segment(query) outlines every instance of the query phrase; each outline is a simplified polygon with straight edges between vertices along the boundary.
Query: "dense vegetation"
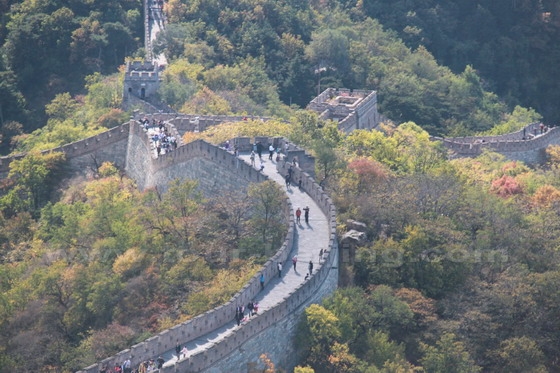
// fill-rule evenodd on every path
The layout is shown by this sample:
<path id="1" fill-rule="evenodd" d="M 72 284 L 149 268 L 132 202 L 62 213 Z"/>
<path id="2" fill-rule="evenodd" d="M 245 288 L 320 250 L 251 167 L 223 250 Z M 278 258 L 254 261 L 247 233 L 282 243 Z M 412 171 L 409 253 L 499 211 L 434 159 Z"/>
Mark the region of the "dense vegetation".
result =
<path id="1" fill-rule="evenodd" d="M 164 73 L 159 97 L 178 111 L 215 114 L 241 113 L 278 116 L 291 122 L 246 122 L 221 126 L 198 135 L 217 143 L 238 135 L 284 135 L 313 151 L 317 161 L 317 178 L 337 203 L 341 232 L 348 217 L 367 223 L 369 240 L 343 268 L 347 286 L 322 305 L 308 308 L 301 329 L 302 372 L 475 372 L 542 372 L 559 370 L 555 347 L 559 345 L 558 275 L 559 181 L 560 149 L 549 148 L 550 163 L 537 170 L 490 153 L 473 160 L 446 161 L 444 149 L 428 140 L 430 134 L 504 133 L 541 117 L 556 119 L 558 94 L 554 88 L 558 9 L 548 1 L 479 2 L 455 1 L 293 1 L 285 0 L 191 1 L 171 0 L 164 4 L 170 23 L 155 45 L 171 61 Z M 247 194 L 206 201 L 197 192 L 195 182 L 177 183 L 164 196 L 155 191 L 137 192 L 133 183 L 108 164 L 98 170 L 99 180 L 74 180 L 61 186 L 65 159 L 59 154 L 41 155 L 37 152 L 94 134 L 120 123 L 129 115 L 120 110 L 122 75 L 115 73 L 126 57 L 141 56 L 142 20 L 139 2 L 41 2 L 26 0 L 1 2 L 0 119 L 3 151 L 30 151 L 28 156 L 12 164 L 10 175 L 0 186 L 0 371 L 67 371 L 78 368 L 223 301 L 238 289 L 266 254 L 261 248 L 275 248 L 282 228 L 277 221 L 265 238 L 256 230 L 258 214 L 244 215 L 259 188 L 253 186 Z M 290 104 L 305 105 L 321 86 L 377 89 L 381 112 L 402 125 L 385 125 L 382 132 L 357 132 L 347 135 Z M 520 102 L 538 108 L 538 112 L 515 105 Z"/>
<path id="2" fill-rule="evenodd" d="M 546 121 L 557 123 L 560 119 L 560 111 L 557 104 L 560 94 L 555 83 L 559 77 L 557 69 L 552 68 L 560 63 L 560 56 L 556 52 L 560 46 L 560 3 L 555 0 L 489 0 L 475 1 L 453 0 L 378 0 L 362 2 L 363 14 L 377 19 L 386 27 L 396 31 L 406 44 L 414 49 L 420 46 L 426 47 L 440 63 L 449 67 L 456 72 L 462 72 L 467 65 L 473 65 L 484 79 L 487 87 L 498 94 L 511 105 L 521 104 L 532 107 L 544 115 Z"/>
<path id="3" fill-rule="evenodd" d="M 280 244 L 285 233 L 285 224 L 282 220 L 282 192 L 273 181 L 249 186 L 248 190 L 207 200 L 202 197 L 195 181 L 173 182 L 164 195 L 154 190 L 139 192 L 134 183 L 108 163 L 99 168 L 99 179 L 94 181 L 72 180 L 58 198 L 49 200 L 49 186 L 57 185 L 56 177 L 64 162 L 60 154 L 42 155 L 31 153 L 23 159 L 12 162 L 10 174 L 0 200 L 0 335 L 0 371 L 42 372 L 53 371 L 75 371 L 144 339 L 150 335 L 193 317 L 227 301 L 240 289 Z"/>
<path id="4" fill-rule="evenodd" d="M 549 121 L 556 121 L 559 115 L 555 105 L 559 96 L 555 88 L 558 41 L 558 5 L 552 1 L 486 1 L 475 3 L 463 0 L 445 1 L 351 1 L 305 2 L 285 0 L 191 1 L 171 0 L 164 5 L 169 21 L 166 32 L 154 43 L 156 52 L 164 52 L 170 61 L 181 61 L 199 66 L 188 75 L 167 79 L 168 84 L 181 86 L 162 91 L 162 97 L 177 109 L 208 111 L 215 108 L 203 105 L 210 100 L 217 101 L 218 111 L 283 114 L 282 104 L 305 106 L 321 86 L 378 89 L 380 108 L 385 115 L 399 122 L 413 121 L 434 134 L 460 134 L 489 129 L 516 105 L 535 107 Z M 84 80 L 90 73 L 113 73 L 126 57 L 142 57 L 142 2 L 130 1 L 117 3 L 13 0 L 2 3 L 0 23 L 0 116 L 3 153 L 8 151 L 12 137 L 44 126 L 47 120 L 44 106 L 58 94 L 68 92 L 77 100 L 83 92 Z M 501 94 L 503 102 L 494 95 L 493 91 Z M 438 66 L 437 61 L 451 68 Z"/>
<path id="5" fill-rule="evenodd" d="M 357 249 L 342 266 L 345 288 L 338 291 L 321 306 L 312 306 L 306 312 L 297 341 L 302 360 L 300 373 L 321 372 L 404 372 L 423 371 L 432 373 L 513 372 L 550 372 L 558 370 L 556 347 L 560 340 L 557 280 L 560 273 L 557 251 L 560 222 L 559 146 L 551 146 L 548 150 L 550 162 L 539 169 L 531 169 L 519 162 L 508 161 L 498 154 L 486 153 L 476 159 L 446 160 L 445 153 L 438 143 L 430 142 L 427 133 L 413 123 L 405 123 L 397 127 L 386 126 L 383 132 L 356 131 L 349 135 L 338 133 L 332 124 L 317 122 L 315 127 L 305 121 L 306 113 L 300 113 L 298 123 L 308 123 L 306 128 L 294 126 L 290 134 L 315 151 L 317 158 L 317 175 L 336 203 L 342 235 L 347 219 L 357 219 L 367 224 L 368 242 Z M 218 141 L 246 131 L 248 127 L 259 130 L 259 123 L 227 124 L 199 136 Z M 264 131 L 281 131 L 282 127 L 270 123 Z"/>

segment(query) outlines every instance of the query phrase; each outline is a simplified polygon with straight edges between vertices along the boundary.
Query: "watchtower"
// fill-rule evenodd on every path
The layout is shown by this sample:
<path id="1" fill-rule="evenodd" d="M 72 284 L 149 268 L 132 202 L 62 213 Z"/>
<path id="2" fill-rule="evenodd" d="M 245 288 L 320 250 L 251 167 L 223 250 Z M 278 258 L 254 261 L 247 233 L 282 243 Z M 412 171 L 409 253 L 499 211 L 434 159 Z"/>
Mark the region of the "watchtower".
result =
<path id="1" fill-rule="evenodd" d="M 307 109 L 317 112 L 322 119 L 329 119 L 338 121 L 339 129 L 347 133 L 357 129 L 375 129 L 381 120 L 380 115 L 377 110 L 377 100 L 376 91 L 362 90 L 356 90 L 328 88 L 308 104 Z"/>
<path id="2" fill-rule="evenodd" d="M 147 100 L 155 95 L 158 89 L 160 81 L 159 74 L 159 68 L 158 64 L 154 62 L 138 61 L 127 61 L 124 82 L 123 102 L 132 98 L 131 96 L 145 100 Z"/>

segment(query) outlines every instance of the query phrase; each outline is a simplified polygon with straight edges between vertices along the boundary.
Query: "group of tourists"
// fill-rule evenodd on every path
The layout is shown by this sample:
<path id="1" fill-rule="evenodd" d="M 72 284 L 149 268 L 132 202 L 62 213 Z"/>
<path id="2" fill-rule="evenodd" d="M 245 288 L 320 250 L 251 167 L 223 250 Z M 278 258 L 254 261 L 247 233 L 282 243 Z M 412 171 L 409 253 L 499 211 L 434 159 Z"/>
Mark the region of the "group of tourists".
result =
<path id="1" fill-rule="evenodd" d="M 303 208 L 304 213 L 304 217 L 306 224 L 309 224 L 309 212 L 310 210 L 308 206 L 304 207 L 306 208 Z M 295 213 L 296 219 L 296 223 L 299 224 L 301 219 L 302 210 L 298 207 Z"/>
<path id="2" fill-rule="evenodd" d="M 147 360 L 139 364 L 138 369 L 131 369 L 131 360 L 127 359 L 121 364 L 117 363 L 113 368 L 110 368 L 106 365 L 102 366 L 99 373 L 144 373 L 153 372 L 157 371 L 162 368 L 165 361 L 161 355 L 157 359 L 153 359 Z"/>
<path id="3" fill-rule="evenodd" d="M 162 154 L 168 153 L 174 150 L 178 147 L 177 138 L 176 140 L 175 136 L 170 135 L 163 121 L 161 120 L 157 122 L 154 118 L 151 123 L 149 119 L 145 118 L 141 123 L 148 133 L 148 135 L 154 146 L 154 148 L 158 157 Z"/>
<path id="4" fill-rule="evenodd" d="M 166 360 L 161 355 L 155 359 L 151 359 L 141 362 L 136 369 L 132 369 L 131 359 L 127 359 L 121 364 L 117 363 L 113 368 L 109 368 L 106 364 L 101 368 L 100 373 L 142 373 L 155 372 L 162 368 Z M 188 350 L 186 346 L 182 346 L 178 342 L 175 347 L 176 359 L 179 360 L 186 358 L 188 353 Z"/>
<path id="5" fill-rule="evenodd" d="M 250 301 L 247 305 L 246 307 L 241 305 L 236 307 L 235 317 L 238 327 L 242 322 L 246 321 L 252 316 L 257 315 L 259 306 L 258 302 L 254 301 Z M 245 315 L 246 309 L 248 312 L 247 316 Z"/>

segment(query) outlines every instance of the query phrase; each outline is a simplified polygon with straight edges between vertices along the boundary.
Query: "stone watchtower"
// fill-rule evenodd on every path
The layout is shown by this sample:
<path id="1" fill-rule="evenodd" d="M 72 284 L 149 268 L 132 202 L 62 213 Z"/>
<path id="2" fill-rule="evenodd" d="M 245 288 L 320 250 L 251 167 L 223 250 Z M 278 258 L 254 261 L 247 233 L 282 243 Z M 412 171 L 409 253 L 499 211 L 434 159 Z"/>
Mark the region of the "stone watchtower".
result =
<path id="1" fill-rule="evenodd" d="M 123 102 L 125 102 L 135 98 L 146 100 L 154 96 L 158 89 L 160 81 L 159 74 L 159 68 L 158 64 L 154 62 L 136 61 L 127 61 L 124 82 Z"/>
<path id="2" fill-rule="evenodd" d="M 355 90 L 328 88 L 310 102 L 307 108 L 318 113 L 321 119 L 329 119 L 337 121 L 339 129 L 347 133 L 357 129 L 375 129 L 381 121 L 381 117 L 377 109 L 377 100 L 376 91 L 362 90 Z"/>

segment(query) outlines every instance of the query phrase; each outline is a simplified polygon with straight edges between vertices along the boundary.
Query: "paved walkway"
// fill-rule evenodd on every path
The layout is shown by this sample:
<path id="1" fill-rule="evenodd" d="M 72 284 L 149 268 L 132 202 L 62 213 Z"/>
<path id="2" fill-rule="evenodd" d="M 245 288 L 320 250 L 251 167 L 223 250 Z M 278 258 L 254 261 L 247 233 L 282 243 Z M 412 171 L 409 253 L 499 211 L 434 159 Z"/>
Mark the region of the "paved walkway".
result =
<path id="1" fill-rule="evenodd" d="M 308 270 L 309 261 L 313 262 L 313 270 L 314 274 L 320 267 L 319 251 L 327 249 L 330 237 L 328 227 L 327 218 L 310 196 L 300 190 L 296 187 L 286 188 L 284 179 L 276 170 L 276 163 L 263 155 L 264 168 L 263 173 L 273 180 L 279 183 L 286 192 L 292 203 L 294 211 L 299 207 L 303 210 L 307 205 L 310 209 L 309 224 L 306 224 L 302 212 L 301 222 L 298 226 L 293 250 L 287 262 L 283 264 L 282 276 L 273 278 L 255 299 L 259 305 L 259 312 L 272 308 L 280 303 L 288 294 L 292 292 L 303 282 Z M 192 354 L 206 349 L 209 345 L 228 337 L 238 328 L 232 313 L 232 322 L 206 335 L 187 342 L 186 346 L 189 351 L 187 357 Z M 173 349 L 162 356 L 166 361 L 165 366 L 172 365 L 178 359 Z M 240 158 L 250 165 L 249 154 L 241 154 Z M 296 254 L 298 258 L 296 269 L 292 267 L 291 259 Z M 260 168 L 260 163 L 258 159 L 255 164 Z M 184 341 L 181 346 L 185 345 Z M 239 328 L 243 328 L 243 324 Z"/>
<path id="2" fill-rule="evenodd" d="M 156 41 L 157 35 L 165 29 L 165 18 L 162 7 L 163 1 L 160 3 L 154 0 L 150 0 L 148 3 L 150 15 L 150 40 L 152 44 Z M 156 63 L 160 66 L 167 65 L 167 61 L 165 56 L 162 52 L 158 55 L 153 57 Z"/>

